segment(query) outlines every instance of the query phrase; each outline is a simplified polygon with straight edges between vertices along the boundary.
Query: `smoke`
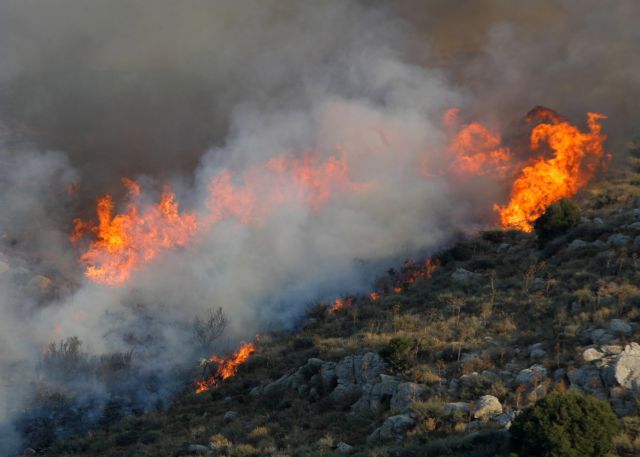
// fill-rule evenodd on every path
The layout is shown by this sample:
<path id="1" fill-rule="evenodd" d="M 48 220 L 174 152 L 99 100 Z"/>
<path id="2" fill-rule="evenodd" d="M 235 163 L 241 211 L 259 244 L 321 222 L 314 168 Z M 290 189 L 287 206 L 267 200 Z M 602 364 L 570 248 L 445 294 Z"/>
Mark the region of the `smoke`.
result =
<path id="1" fill-rule="evenodd" d="M 0 230 L 2 234 L 0 273 L 0 422 L 4 430 L 0 450 L 9 455 L 21 441 L 11 427 L 41 381 L 69 389 L 69 380 L 37 378 L 46 375 L 38 361 L 47 343 L 77 335 L 90 355 L 133 349 L 139 375 L 116 383 L 118 393 L 154 372 L 153 387 L 139 393 L 139 402 L 146 409 L 180 387 L 169 373 L 174 365 L 190 366 L 195 354 L 189 326 L 194 317 L 221 305 L 230 319 L 229 344 L 269 328 L 292 326 L 312 301 L 366 288 L 377 268 L 397 258 L 442 247 L 458 233 L 495 222 L 491 204 L 504 197 L 505 187 L 487 177 L 469 181 L 440 175 L 449 134 L 442 125 L 442 113 L 451 106 L 461 107 L 464 119 L 478 119 L 507 132 L 533 105 L 546 104 L 580 121 L 588 110 L 606 113 L 613 152 L 635 132 L 640 33 L 633 23 L 640 7 L 631 0 L 614 3 L 554 0 L 532 4 L 498 0 L 453 3 L 449 1 L 347 2 L 242 1 L 238 2 L 113 1 L 109 2 L 10 0 L 0 3 L 0 193 Z M 93 284 L 82 276 L 79 247 L 70 246 L 68 237 L 74 217 L 91 217 L 95 198 L 109 191 L 122 198 L 121 175 L 138 178 L 146 201 L 157 201 L 160 185 L 171 182 L 183 207 L 206 216 L 211 180 L 228 170 L 236 187 L 245 186 L 248 172 L 281 155 L 295 161 L 311 151 L 319 164 L 336 156 L 348 163 L 349 190 L 336 186 L 317 206 L 304 199 L 258 200 L 261 221 L 247 225 L 234 218 L 217 223 L 184 248 L 165 251 L 157 260 L 144 266 L 125 284 L 116 288 Z M 96 415 L 112 397 L 115 388 L 78 381 L 73 385 L 95 400 L 86 409 Z M 294 184 L 283 183 L 283 194 L 296 195 Z"/>

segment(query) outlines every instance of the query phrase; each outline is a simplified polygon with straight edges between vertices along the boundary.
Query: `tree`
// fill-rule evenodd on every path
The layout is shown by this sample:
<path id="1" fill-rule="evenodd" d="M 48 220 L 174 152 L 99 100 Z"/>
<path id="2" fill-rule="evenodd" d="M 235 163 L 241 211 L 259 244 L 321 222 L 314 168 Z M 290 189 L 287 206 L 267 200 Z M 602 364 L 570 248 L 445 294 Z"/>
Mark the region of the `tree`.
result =
<path id="1" fill-rule="evenodd" d="M 197 316 L 196 316 L 193 327 L 195 340 L 203 351 L 210 352 L 213 342 L 223 334 L 228 324 L 228 320 L 221 307 L 216 308 L 218 309 L 210 309 L 208 315 L 204 320 Z"/>
<path id="2" fill-rule="evenodd" d="M 543 244 L 557 236 L 565 232 L 579 223 L 580 219 L 580 209 L 574 204 L 567 200 L 560 200 L 547 208 L 544 214 L 534 221 L 534 229 L 538 237 L 540 244 Z"/>
<path id="3" fill-rule="evenodd" d="M 526 456 L 555 457 L 600 457 L 611 449 L 612 439 L 619 429 L 619 423 L 609 404 L 592 396 L 574 392 L 564 394 L 553 393 L 538 402 L 533 406 L 525 410 L 515 419 L 511 428 L 512 440 L 517 451 Z"/>

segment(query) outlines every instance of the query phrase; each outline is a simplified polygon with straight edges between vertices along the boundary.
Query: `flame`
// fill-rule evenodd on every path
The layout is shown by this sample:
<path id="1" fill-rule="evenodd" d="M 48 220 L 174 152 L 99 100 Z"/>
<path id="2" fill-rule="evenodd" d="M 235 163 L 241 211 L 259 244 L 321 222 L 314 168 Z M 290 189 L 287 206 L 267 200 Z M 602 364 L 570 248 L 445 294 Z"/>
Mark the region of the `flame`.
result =
<path id="1" fill-rule="evenodd" d="M 351 306 L 353 303 L 353 298 L 348 297 L 350 298 L 337 298 L 332 306 L 329 309 L 327 313 L 332 314 L 347 306 Z"/>
<path id="2" fill-rule="evenodd" d="M 501 146 L 502 141 L 500 135 L 492 132 L 481 124 L 477 122 L 473 122 L 464 126 L 458 133 L 450 144 L 450 150 L 455 159 L 451 167 L 454 172 L 464 174 L 481 175 L 496 171 L 500 174 L 504 174 L 511 158 L 509 149 L 505 147 Z"/>
<path id="3" fill-rule="evenodd" d="M 523 168 L 513 185 L 509 204 L 504 207 L 496 205 L 495 209 L 500 212 L 501 225 L 529 232 L 533 229 L 532 222 L 543 214 L 548 206 L 562 199 L 575 195 L 594 175 L 597 164 L 603 160 L 604 156 L 603 144 L 607 137 L 602 131 L 600 120 L 607 118 L 603 114 L 587 113 L 588 132 L 583 132 L 551 110 L 539 107 L 531 112 L 527 119 L 530 122 L 540 122 L 533 129 L 530 136 L 531 150 L 536 151 L 547 145 L 553 153 L 553 157 L 546 159 L 541 157 L 534 160 L 532 164 Z"/>
<path id="4" fill-rule="evenodd" d="M 217 364 L 215 371 L 212 375 L 206 378 L 196 381 L 195 393 L 198 394 L 207 391 L 216 386 L 221 382 L 235 375 L 240 365 L 244 364 L 256 350 L 256 345 L 253 343 L 243 343 L 237 351 L 231 357 L 224 359 L 213 355 L 206 361 Z"/>
<path id="5" fill-rule="evenodd" d="M 380 294 L 376 292 L 372 292 L 371 294 L 370 292 L 370 299 L 373 301 L 375 301 L 379 299 L 380 298 Z"/>
<path id="6" fill-rule="evenodd" d="M 139 184 L 125 177 L 122 182 L 128 190 L 129 200 L 126 212 L 113 216 L 114 204 L 111 195 L 106 195 L 97 201 L 98 225 L 77 219 L 75 223 L 75 228 L 71 236 L 72 241 L 76 241 L 89 231 L 95 234 L 95 238 L 81 257 L 82 262 L 88 265 L 84 275 L 97 282 L 112 285 L 126 281 L 135 267 L 143 263 L 147 263 L 157 257 L 161 250 L 183 246 L 193 238 L 198 228 L 197 217 L 191 213 L 181 213 L 175 195 L 169 187 L 165 187 L 159 202 L 154 205 L 142 207 L 139 201 L 140 191 Z"/>
<path id="7" fill-rule="evenodd" d="M 128 192 L 128 203 L 123 213 L 114 215 L 115 205 L 111 196 L 106 195 L 97 201 L 98 223 L 76 219 L 74 223 L 74 229 L 70 237 L 72 242 L 77 243 L 85 234 L 93 234 L 95 238 L 81 257 L 81 261 L 86 264 L 85 275 L 95 282 L 115 286 L 128 280 L 132 272 L 155 259 L 164 250 L 185 246 L 199 234 L 225 219 L 231 219 L 245 225 L 262 223 L 278 205 L 289 204 L 303 205 L 317 211 L 328 202 L 335 191 L 359 191 L 367 188 L 366 184 L 352 182 L 349 175 L 349 167 L 346 159 L 333 155 L 322 161 L 312 150 L 296 160 L 281 156 L 258 166 L 251 167 L 237 178 L 228 170 L 224 170 L 210 180 L 205 214 L 181 212 L 175 194 L 166 186 L 159 202 L 154 205 L 142 205 L 140 201 L 140 185 L 125 177 L 122 181 Z"/>

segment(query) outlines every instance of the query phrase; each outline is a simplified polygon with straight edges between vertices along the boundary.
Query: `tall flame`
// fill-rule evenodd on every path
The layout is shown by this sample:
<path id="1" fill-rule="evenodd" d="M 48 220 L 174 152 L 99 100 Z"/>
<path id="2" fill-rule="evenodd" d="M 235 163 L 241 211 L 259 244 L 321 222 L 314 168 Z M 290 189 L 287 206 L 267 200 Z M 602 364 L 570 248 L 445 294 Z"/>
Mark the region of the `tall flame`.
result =
<path id="1" fill-rule="evenodd" d="M 502 225 L 530 232 L 533 228 L 533 221 L 543 214 L 547 206 L 563 199 L 575 195 L 594 175 L 598 162 L 604 158 L 603 144 L 607 137 L 603 132 L 599 120 L 607 117 L 597 113 L 587 113 L 588 131 L 584 133 L 549 109 L 538 107 L 532 111 L 528 117 L 529 122 L 541 121 L 532 130 L 530 138 L 532 151 L 540 150 L 543 145 L 547 144 L 554 155 L 550 158 L 536 158 L 531 165 L 523 168 L 513 186 L 509 203 L 504 207 L 496 205 L 495 209 L 499 211 Z"/>
<path id="2" fill-rule="evenodd" d="M 256 350 L 256 345 L 253 343 L 243 343 L 237 351 L 229 358 L 225 359 L 212 355 L 206 362 L 217 364 L 214 373 L 206 378 L 196 381 L 196 386 L 195 393 L 198 394 L 207 391 L 216 386 L 221 382 L 235 375 L 240 365 L 244 364 Z"/>

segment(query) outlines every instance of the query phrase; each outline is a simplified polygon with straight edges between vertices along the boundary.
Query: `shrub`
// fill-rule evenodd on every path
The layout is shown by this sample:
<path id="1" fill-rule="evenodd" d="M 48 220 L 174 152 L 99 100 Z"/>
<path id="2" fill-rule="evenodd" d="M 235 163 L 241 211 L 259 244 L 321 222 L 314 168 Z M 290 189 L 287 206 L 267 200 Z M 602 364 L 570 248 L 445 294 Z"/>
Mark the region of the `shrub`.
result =
<path id="1" fill-rule="evenodd" d="M 511 428 L 513 443 L 521 455 L 534 456 L 577 457 L 595 457 L 602 456 L 611 449 L 613 437 L 617 434 L 619 423 L 609 404 L 592 396 L 574 392 L 564 394 L 552 393 L 526 410 L 515 419 Z"/>
<path id="2" fill-rule="evenodd" d="M 412 367 L 416 359 L 416 343 L 414 339 L 405 337 L 394 337 L 389 342 L 386 348 L 381 351 L 381 354 L 394 371 L 402 372 L 407 370 Z"/>
<path id="3" fill-rule="evenodd" d="M 559 235 L 564 233 L 579 223 L 580 219 L 580 210 L 576 205 L 567 200 L 560 200 L 547 208 L 544 214 L 534 221 L 534 229 L 538 237 L 539 242 L 543 244 Z"/>

